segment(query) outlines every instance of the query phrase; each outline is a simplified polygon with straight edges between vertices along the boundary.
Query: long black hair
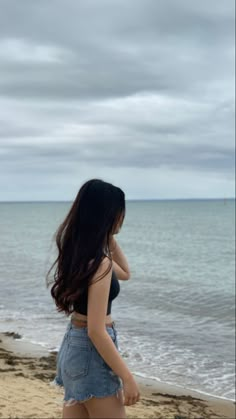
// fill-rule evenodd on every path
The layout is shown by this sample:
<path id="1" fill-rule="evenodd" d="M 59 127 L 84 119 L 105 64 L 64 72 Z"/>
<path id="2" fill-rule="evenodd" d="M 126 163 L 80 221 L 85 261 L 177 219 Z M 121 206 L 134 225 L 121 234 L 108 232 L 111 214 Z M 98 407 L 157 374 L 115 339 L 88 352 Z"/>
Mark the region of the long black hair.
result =
<path id="1" fill-rule="evenodd" d="M 74 311 L 73 304 L 78 298 L 80 294 L 87 290 L 91 282 L 92 278 L 105 256 L 111 257 L 109 246 L 109 239 L 114 232 L 118 224 L 122 225 L 125 215 L 126 210 L 125 205 L 125 194 L 120 188 L 113 185 L 100 179 L 91 179 L 84 183 L 80 189 L 65 219 L 59 227 L 54 236 L 58 251 L 58 256 L 46 275 L 46 279 L 47 289 L 52 282 L 51 295 L 55 301 L 58 311 L 69 315 Z M 56 267 L 53 277 L 53 281 L 50 281 L 49 276 L 54 267 Z M 112 267 L 112 261 L 109 268 L 100 279 L 109 272 Z"/>

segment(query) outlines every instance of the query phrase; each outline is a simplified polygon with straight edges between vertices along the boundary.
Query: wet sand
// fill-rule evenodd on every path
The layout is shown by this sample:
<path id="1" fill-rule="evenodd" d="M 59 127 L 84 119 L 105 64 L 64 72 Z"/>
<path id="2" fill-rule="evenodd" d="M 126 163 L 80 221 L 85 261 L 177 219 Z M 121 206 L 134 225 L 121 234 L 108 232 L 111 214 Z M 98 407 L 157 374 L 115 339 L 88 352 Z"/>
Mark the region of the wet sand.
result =
<path id="1" fill-rule="evenodd" d="M 63 389 L 50 385 L 56 374 L 56 352 L 49 352 L 38 345 L 31 344 L 17 339 L 20 335 L 5 332 L 0 334 L 0 418 L 62 418 L 62 409 Z M 136 377 L 140 389 L 141 397 L 139 402 L 132 406 L 126 406 L 127 418 L 157 418 L 165 419 L 212 418 L 222 418 L 235 419 L 235 402 L 204 395 L 200 393 L 187 390 L 154 381 Z"/>

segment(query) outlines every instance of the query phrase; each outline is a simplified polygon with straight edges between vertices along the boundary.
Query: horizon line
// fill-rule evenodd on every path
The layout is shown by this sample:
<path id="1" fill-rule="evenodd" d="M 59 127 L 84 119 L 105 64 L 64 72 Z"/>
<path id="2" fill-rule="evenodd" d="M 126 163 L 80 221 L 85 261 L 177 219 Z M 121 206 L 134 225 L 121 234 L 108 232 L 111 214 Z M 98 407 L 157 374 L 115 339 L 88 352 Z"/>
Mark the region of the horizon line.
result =
<path id="1" fill-rule="evenodd" d="M 202 197 L 198 197 L 196 198 L 146 198 L 136 199 L 138 198 L 130 199 L 125 199 L 126 202 L 131 202 L 136 201 L 134 202 L 141 201 L 146 201 L 144 202 L 151 201 L 188 201 L 217 200 L 235 200 L 235 197 L 208 197 L 210 198 Z M 14 200 L 9 201 L 5 200 L 1 201 L 0 199 L 0 204 L 7 203 L 70 203 L 75 201 L 73 200 L 31 200 L 33 201 L 28 200 L 24 200 L 20 201 Z"/>

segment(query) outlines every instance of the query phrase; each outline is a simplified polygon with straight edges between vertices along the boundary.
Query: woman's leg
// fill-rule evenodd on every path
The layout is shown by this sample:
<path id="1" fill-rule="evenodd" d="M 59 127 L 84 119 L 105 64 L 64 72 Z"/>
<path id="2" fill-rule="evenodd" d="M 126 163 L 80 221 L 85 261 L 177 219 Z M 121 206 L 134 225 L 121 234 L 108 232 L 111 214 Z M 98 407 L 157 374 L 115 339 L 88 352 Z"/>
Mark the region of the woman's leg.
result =
<path id="1" fill-rule="evenodd" d="M 97 418 L 107 419 L 118 418 L 125 419 L 127 418 L 125 410 L 125 406 L 123 404 L 123 390 L 121 389 L 115 395 L 109 396 L 102 398 L 92 398 L 84 402 L 89 415 L 89 419 Z"/>
<path id="2" fill-rule="evenodd" d="M 90 417 L 84 403 L 78 403 L 74 404 L 71 406 L 65 406 L 65 404 L 64 402 L 63 409 L 63 414 L 62 418 L 65 419 L 73 419 L 71 418 L 78 419 L 85 419 L 90 418 Z"/>

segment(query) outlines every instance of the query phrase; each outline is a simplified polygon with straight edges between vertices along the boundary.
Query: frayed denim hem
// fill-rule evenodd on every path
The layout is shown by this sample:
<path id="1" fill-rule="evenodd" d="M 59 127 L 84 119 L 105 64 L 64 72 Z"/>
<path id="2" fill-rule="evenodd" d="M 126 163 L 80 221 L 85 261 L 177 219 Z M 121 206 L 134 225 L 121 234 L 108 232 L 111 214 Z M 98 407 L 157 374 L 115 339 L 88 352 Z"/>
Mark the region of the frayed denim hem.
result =
<path id="1" fill-rule="evenodd" d="M 50 382 L 50 385 L 53 386 L 60 387 L 64 387 L 63 381 L 57 376 L 56 376 L 53 381 Z"/>
<path id="2" fill-rule="evenodd" d="M 86 395 L 84 399 L 80 400 L 71 397 L 67 400 L 63 399 L 64 405 L 65 407 L 74 405 L 78 403 L 82 403 L 89 400 L 90 399 L 94 397 L 97 398 L 102 398 L 110 396 L 116 394 L 117 398 L 118 396 L 117 392 L 122 389 L 123 389 L 123 386 L 121 384 L 116 390 L 109 393 L 104 394 L 100 395 L 92 394 L 91 393 Z"/>

